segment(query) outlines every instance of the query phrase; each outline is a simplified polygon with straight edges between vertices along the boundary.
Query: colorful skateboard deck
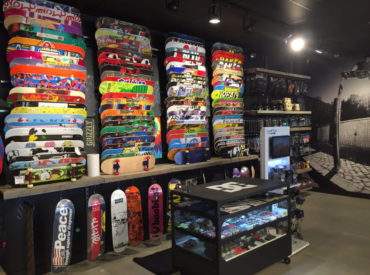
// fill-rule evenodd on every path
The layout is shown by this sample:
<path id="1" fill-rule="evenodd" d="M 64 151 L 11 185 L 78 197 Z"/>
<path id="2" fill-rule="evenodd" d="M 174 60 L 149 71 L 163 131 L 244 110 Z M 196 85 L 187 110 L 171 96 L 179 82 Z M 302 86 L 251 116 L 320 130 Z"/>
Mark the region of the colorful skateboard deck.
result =
<path id="1" fill-rule="evenodd" d="M 152 184 L 148 190 L 148 215 L 149 223 L 148 221 L 149 227 L 149 238 L 152 240 L 156 240 L 160 239 L 163 233 L 164 228 L 163 227 L 163 194 L 161 186 L 157 184 Z"/>
<path id="2" fill-rule="evenodd" d="M 92 194 L 88 201 L 88 208 L 87 231 L 87 243 L 88 245 L 87 250 L 88 256 L 88 260 L 95 260 L 104 253 L 105 233 L 105 202 L 103 197 L 99 194 Z"/>
<path id="3" fill-rule="evenodd" d="M 72 248 L 72 244 L 74 228 L 74 217 L 75 211 L 73 203 L 67 199 L 61 199 L 56 206 L 54 218 L 53 228 L 51 258 L 51 273 L 59 273 L 64 272 L 71 260 Z"/>
<path id="4" fill-rule="evenodd" d="M 141 197 L 140 192 L 138 188 L 134 186 L 129 186 L 125 191 L 127 199 L 128 219 L 129 243 L 130 246 L 137 246 L 143 241 L 144 237 L 143 225 L 142 214 Z"/>
<path id="5" fill-rule="evenodd" d="M 127 201 L 125 193 L 122 190 L 118 189 L 111 194 L 111 214 L 112 232 L 112 236 L 113 248 L 114 252 L 119 253 L 123 252 L 127 248 L 128 244 L 128 220 L 127 205 Z"/>
<path id="6" fill-rule="evenodd" d="M 14 176 L 15 184 L 21 186 L 26 185 L 31 186 L 34 184 L 50 182 L 62 181 L 71 180 L 75 180 L 81 177 L 86 174 L 85 166 L 80 164 L 74 165 L 51 167 L 38 168 L 26 169 L 23 168 L 18 170 L 13 170 L 12 172 Z"/>
<path id="7" fill-rule="evenodd" d="M 84 142 L 81 140 L 58 140 L 54 141 L 43 141 L 23 142 L 12 142 L 6 145 L 5 149 L 5 153 L 7 154 L 11 151 L 17 150 L 19 149 L 32 148 L 53 147 L 84 147 Z"/>

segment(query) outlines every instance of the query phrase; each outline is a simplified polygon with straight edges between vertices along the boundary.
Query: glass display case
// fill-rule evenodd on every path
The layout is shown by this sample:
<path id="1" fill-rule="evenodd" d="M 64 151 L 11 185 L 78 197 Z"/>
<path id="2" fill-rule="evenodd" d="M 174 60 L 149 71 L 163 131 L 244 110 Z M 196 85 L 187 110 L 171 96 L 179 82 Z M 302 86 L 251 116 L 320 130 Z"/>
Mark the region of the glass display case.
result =
<path id="1" fill-rule="evenodd" d="M 180 269 L 182 273 L 202 274 L 252 274 L 268 265 L 288 257 L 291 253 L 290 238 L 290 209 L 288 196 L 276 191 L 282 188 L 288 188 L 287 183 L 269 181 L 257 179 L 245 179 L 239 178 L 199 185 L 191 188 L 189 193 L 178 191 L 172 191 L 172 195 L 178 198 L 172 202 L 172 225 L 173 257 L 174 265 Z"/>

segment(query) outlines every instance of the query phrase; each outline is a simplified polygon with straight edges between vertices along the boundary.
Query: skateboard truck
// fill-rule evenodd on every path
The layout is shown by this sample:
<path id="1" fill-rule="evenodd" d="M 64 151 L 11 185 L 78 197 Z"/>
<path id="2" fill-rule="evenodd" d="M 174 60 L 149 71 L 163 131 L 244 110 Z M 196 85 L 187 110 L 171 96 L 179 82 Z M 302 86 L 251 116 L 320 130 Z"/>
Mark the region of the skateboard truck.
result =
<path id="1" fill-rule="evenodd" d="M 186 150 L 185 153 L 184 159 L 186 163 L 186 165 L 187 165 L 191 164 L 189 162 L 189 152 L 190 154 L 189 150 Z"/>
<path id="2" fill-rule="evenodd" d="M 71 181 L 73 182 L 77 180 L 76 165 L 74 162 L 72 165 L 71 163 Z"/>
<path id="3" fill-rule="evenodd" d="M 150 156 L 146 156 L 144 161 L 143 162 L 144 171 L 149 171 L 150 170 L 149 165 Z"/>
<path id="4" fill-rule="evenodd" d="M 33 188 L 34 186 L 32 182 L 32 174 L 33 168 L 29 168 L 27 169 L 27 173 L 26 177 L 28 182 L 27 187 L 28 188 Z"/>

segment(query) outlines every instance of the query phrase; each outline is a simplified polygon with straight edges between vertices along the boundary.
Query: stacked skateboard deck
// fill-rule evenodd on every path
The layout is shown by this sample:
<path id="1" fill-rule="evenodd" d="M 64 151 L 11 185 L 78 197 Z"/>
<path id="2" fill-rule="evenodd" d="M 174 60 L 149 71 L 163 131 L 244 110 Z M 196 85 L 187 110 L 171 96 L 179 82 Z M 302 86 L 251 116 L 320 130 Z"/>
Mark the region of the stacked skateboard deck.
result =
<path id="1" fill-rule="evenodd" d="M 244 76 L 243 69 L 244 57 L 242 48 L 217 42 L 212 47 L 212 83 L 213 90 L 211 94 L 212 101 L 213 117 L 212 122 L 214 138 L 214 149 L 216 154 L 227 158 L 243 156 L 246 152 L 245 145 L 244 120 L 244 105 L 242 97 L 244 90 Z"/>
<path id="2" fill-rule="evenodd" d="M 10 90 L 7 100 L 12 112 L 5 119 L 5 150 L 11 171 L 14 176 L 15 184 L 32 186 L 32 184 L 72 179 L 73 180 L 85 174 L 85 166 L 86 162 L 83 139 L 82 129 L 86 115 L 85 95 L 87 76 L 84 60 L 86 47 L 82 34 L 81 21 L 79 11 L 72 7 L 48 1 L 30 0 L 4 1 L 3 9 L 4 13 L 4 25 L 10 36 L 7 49 L 7 58 L 10 68 L 10 79 L 14 88 Z"/>
<path id="3" fill-rule="evenodd" d="M 101 170 L 108 174 L 116 174 L 148 170 L 154 167 L 155 161 L 155 118 L 152 109 L 155 100 L 154 95 L 153 68 L 151 63 L 152 55 L 149 31 L 146 27 L 106 17 L 101 17 L 96 20 L 97 29 L 95 35 L 98 48 L 98 59 L 101 81 L 99 91 L 102 96 L 99 110 L 101 121 L 100 141 L 102 146 L 101 163 Z"/>
<path id="4" fill-rule="evenodd" d="M 206 114 L 207 109 L 206 104 L 206 100 L 208 97 L 208 88 L 207 75 L 205 65 L 205 50 L 204 41 L 198 38 L 176 33 L 170 33 L 166 41 L 166 57 L 164 63 L 168 80 L 166 88 L 167 92 L 167 97 L 165 101 L 167 112 L 167 130 L 166 139 L 168 146 L 168 159 L 174 161 L 178 164 L 186 164 L 207 161 L 210 157 L 209 149 L 208 120 Z"/>

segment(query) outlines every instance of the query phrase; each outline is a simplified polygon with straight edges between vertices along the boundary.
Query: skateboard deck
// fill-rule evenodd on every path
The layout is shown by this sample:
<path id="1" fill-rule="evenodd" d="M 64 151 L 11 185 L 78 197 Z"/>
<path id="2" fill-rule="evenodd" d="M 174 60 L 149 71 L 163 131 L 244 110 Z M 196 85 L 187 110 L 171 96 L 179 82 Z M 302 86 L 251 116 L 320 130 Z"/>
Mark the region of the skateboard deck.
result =
<path id="1" fill-rule="evenodd" d="M 16 36 L 25 37 L 56 42 L 63 43 L 83 48 L 86 52 L 86 45 L 82 37 L 66 32 L 44 28 L 34 25 L 29 25 L 21 23 L 17 23 L 9 26 L 8 31 L 12 37 Z"/>
<path id="2" fill-rule="evenodd" d="M 96 21 L 96 27 L 99 28 L 109 28 L 117 30 L 123 33 L 130 34 L 132 34 L 144 36 L 150 38 L 150 32 L 148 28 L 147 27 L 116 19 L 108 17 L 99 17 Z"/>
<path id="3" fill-rule="evenodd" d="M 15 184 L 20 186 L 25 185 L 30 185 L 42 183 L 54 182 L 58 181 L 75 180 L 85 175 L 86 171 L 84 165 L 76 164 L 76 166 L 71 165 L 54 167 L 33 168 L 28 171 L 28 169 L 23 169 L 13 170 L 12 172 L 14 176 Z"/>
<path id="4" fill-rule="evenodd" d="M 173 178 L 169 181 L 168 186 L 168 191 L 167 210 L 167 232 L 172 232 L 172 221 L 171 204 L 174 203 L 179 203 L 181 199 L 181 197 L 176 195 L 173 195 L 173 199 L 171 199 L 171 190 L 175 190 L 181 185 L 181 181 L 177 179 Z"/>
<path id="5" fill-rule="evenodd" d="M 72 64 L 82 66 L 86 66 L 80 55 L 78 54 L 55 50 L 55 52 L 47 49 L 43 51 L 41 47 L 32 47 L 32 50 L 29 49 L 21 45 L 17 44 L 16 43 L 16 47 L 10 47 L 7 55 L 7 59 L 8 63 L 17 58 L 23 58 L 39 60 L 46 64 L 51 65 L 63 66 L 68 67 Z"/>
<path id="6" fill-rule="evenodd" d="M 21 101 L 25 101 L 46 102 L 51 102 L 68 103 L 72 103 L 85 104 L 85 97 L 80 97 L 65 95 L 57 95 L 38 93 L 33 94 L 21 93 L 11 93 L 7 98 L 7 102 L 10 107 L 14 105 L 16 102 Z"/>
<path id="7" fill-rule="evenodd" d="M 46 148 L 28 148 L 11 151 L 7 154 L 7 158 L 9 162 L 12 162 L 12 159 L 14 159 L 18 157 L 25 157 L 40 156 L 52 154 L 53 154 L 74 153 L 78 155 L 85 154 L 84 150 L 83 148 L 65 147 L 55 147 L 57 148 L 49 147 L 50 148 L 44 147 Z"/>
<path id="8" fill-rule="evenodd" d="M 9 95 L 14 94 L 40 94 L 59 95 L 72 96 L 85 98 L 85 93 L 80 91 L 67 90 L 57 89 L 37 88 L 27 87 L 15 87 L 10 90 Z"/>
<path id="9" fill-rule="evenodd" d="M 199 149 L 191 149 L 183 151 L 179 151 L 175 154 L 174 159 L 175 163 L 181 165 L 202 162 L 209 160 L 211 156 L 208 148 L 203 148 Z"/>
<path id="10" fill-rule="evenodd" d="M 32 141 L 43 140 L 49 139 L 46 137 L 50 135 L 58 136 L 59 135 L 63 137 L 60 139 L 74 139 L 69 137 L 74 136 L 81 136 L 81 140 L 82 138 L 83 133 L 82 129 L 78 128 L 63 128 L 65 127 L 58 128 L 52 127 L 48 128 L 46 127 L 44 128 L 21 128 L 11 129 L 5 133 L 5 139 L 9 139 L 13 137 L 18 137 L 16 136 L 28 138 L 28 141 Z"/>
<path id="11" fill-rule="evenodd" d="M 101 100 L 103 101 L 107 99 L 122 99 L 129 100 L 148 101 L 153 101 L 154 103 L 154 95 L 144 94 L 126 93 L 113 93 L 110 92 L 103 94 Z"/>
<path id="12" fill-rule="evenodd" d="M 73 203 L 67 199 L 63 199 L 58 202 L 55 210 L 53 228 L 51 258 L 51 273 L 59 273 L 64 272 L 71 260 L 72 248 L 72 244 L 74 228 L 74 217 L 75 211 Z"/>
<path id="13" fill-rule="evenodd" d="M 154 135 L 155 137 L 155 141 L 154 154 L 156 159 L 158 159 L 162 158 L 162 139 L 161 122 L 160 117 L 155 117 L 155 125 L 154 129 L 155 131 Z"/>
<path id="14" fill-rule="evenodd" d="M 104 253 L 105 233 L 105 202 L 103 197 L 99 194 L 92 194 L 88 201 L 88 209 L 87 232 L 87 243 L 88 245 L 87 250 L 88 256 L 88 260 L 95 260 Z"/>
<path id="15" fill-rule="evenodd" d="M 109 81 L 105 81 L 100 84 L 99 89 L 100 93 L 104 95 L 104 94 L 109 92 L 114 93 L 119 93 L 121 92 L 126 93 L 143 94 L 147 94 L 152 95 L 153 93 L 153 86 L 146 85 L 142 85 L 130 83 L 121 82 Z"/>
<path id="16" fill-rule="evenodd" d="M 59 140 L 55 141 L 44 141 L 24 142 L 12 142 L 6 145 L 5 149 L 5 153 L 7 154 L 11 151 L 17 150 L 19 149 L 32 148 L 53 147 L 84 147 L 84 144 L 82 140 Z"/>
<path id="17" fill-rule="evenodd" d="M 149 223 L 148 221 L 149 227 L 149 239 L 154 240 L 160 239 L 163 233 L 164 228 L 163 227 L 163 194 L 161 186 L 157 184 L 152 184 L 148 190 L 148 213 Z"/>
<path id="18" fill-rule="evenodd" d="M 133 157 L 125 157 L 114 159 L 110 159 L 104 160 L 101 164 L 101 169 L 104 173 L 109 174 L 116 174 L 134 172 L 143 171 L 148 170 L 153 168 L 155 164 L 155 158 L 152 156 L 135 156 Z"/>
<path id="19" fill-rule="evenodd" d="M 111 214 L 112 232 L 112 236 L 113 248 L 114 252 L 119 253 L 123 252 L 127 248 L 128 244 L 128 220 L 127 205 L 127 201 L 125 193 L 122 190 L 118 189 L 111 194 Z"/>
<path id="20" fill-rule="evenodd" d="M 59 114 L 76 115 L 80 115 L 84 118 L 88 117 L 87 116 L 87 113 L 85 109 L 75 108 L 66 109 L 64 108 L 59 108 L 39 107 L 17 107 L 12 109 L 11 114 L 54 114 L 52 115 Z"/>
<path id="21" fill-rule="evenodd" d="M 38 168 L 55 167 L 72 164 L 80 164 L 85 165 L 86 163 L 86 159 L 82 157 L 78 157 L 76 158 L 62 158 L 46 159 L 31 161 L 26 161 L 14 162 L 9 164 L 9 170 L 13 171 L 14 170 L 30 168 Z"/>
<path id="22" fill-rule="evenodd" d="M 138 188 L 134 186 L 129 186 L 125 191 L 125 193 L 127 198 L 128 220 L 129 244 L 131 246 L 137 246 L 143 241 L 144 237 L 143 225 L 142 214 L 141 197 L 140 192 Z"/>

